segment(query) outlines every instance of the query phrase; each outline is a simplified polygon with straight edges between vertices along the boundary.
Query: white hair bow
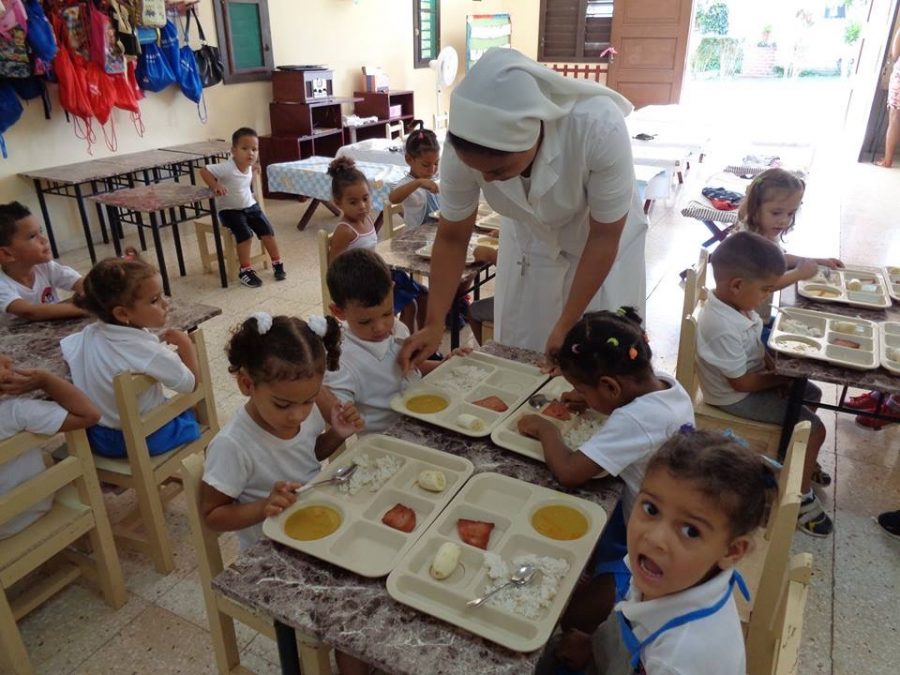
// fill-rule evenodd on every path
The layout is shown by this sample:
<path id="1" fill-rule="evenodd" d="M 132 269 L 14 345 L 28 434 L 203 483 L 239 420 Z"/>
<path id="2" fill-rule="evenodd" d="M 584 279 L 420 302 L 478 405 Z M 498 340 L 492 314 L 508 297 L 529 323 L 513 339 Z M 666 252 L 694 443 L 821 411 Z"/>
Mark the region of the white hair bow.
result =
<path id="1" fill-rule="evenodd" d="M 321 338 L 324 338 L 328 329 L 328 324 L 326 318 L 321 315 L 312 315 L 306 320 L 309 327 L 315 334 Z"/>
<path id="2" fill-rule="evenodd" d="M 273 317 L 268 312 L 255 312 L 250 317 L 256 319 L 258 333 L 262 335 L 266 334 L 271 328 L 273 324 Z"/>

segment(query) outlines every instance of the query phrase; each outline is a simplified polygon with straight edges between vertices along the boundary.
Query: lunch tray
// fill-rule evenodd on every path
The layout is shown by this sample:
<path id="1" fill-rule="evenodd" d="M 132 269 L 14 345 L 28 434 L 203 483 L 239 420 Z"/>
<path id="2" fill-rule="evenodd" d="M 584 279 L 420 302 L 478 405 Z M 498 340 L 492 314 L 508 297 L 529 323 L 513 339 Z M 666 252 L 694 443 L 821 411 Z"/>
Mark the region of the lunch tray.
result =
<path id="1" fill-rule="evenodd" d="M 374 493 L 365 485 L 354 495 L 347 494 L 335 484 L 313 488 L 298 495 L 296 503 L 277 516 L 265 519 L 262 530 L 266 536 L 284 545 L 366 577 L 376 578 L 386 576 L 450 501 L 475 469 L 469 460 L 430 448 L 383 435 L 369 435 L 361 438 L 338 457 L 317 477 L 316 481 L 326 480 L 340 467 L 350 465 L 359 454 L 364 453 L 371 459 L 389 455 L 401 461 L 403 466 Z M 313 505 L 328 506 L 341 513 L 341 524 L 335 532 L 320 539 L 303 541 L 288 536 L 284 530 L 285 521 L 298 509 Z M 384 514 L 399 502 L 416 512 L 416 528 L 407 534 L 380 522 Z M 430 492 L 417 485 L 417 477 L 421 470 L 441 470 L 446 478 L 446 489 L 440 493 Z"/>
<path id="2" fill-rule="evenodd" d="M 474 352 L 465 356 L 454 356 L 427 375 L 419 382 L 412 385 L 403 393 L 394 397 L 390 403 L 392 410 L 431 424 L 473 437 L 488 437 L 494 429 L 529 397 L 548 378 L 536 367 L 480 352 Z M 438 395 L 447 400 L 449 405 L 441 411 L 434 413 L 419 413 L 411 411 L 407 408 L 406 402 L 417 395 Z M 473 366 L 484 372 L 479 382 L 466 392 L 452 386 L 453 371 L 464 366 Z M 471 403 L 489 396 L 495 396 L 501 399 L 507 407 L 506 411 L 498 412 Z M 462 413 L 479 418 L 484 424 L 482 429 L 475 430 L 461 426 L 457 420 Z"/>
<path id="3" fill-rule="evenodd" d="M 493 430 L 491 437 L 492 441 L 500 447 L 540 461 L 545 461 L 542 445 L 538 440 L 520 434 L 517 427 L 519 419 L 528 414 L 540 414 L 541 410 L 532 408 L 526 400 L 517 410 Z M 565 437 L 566 433 L 578 424 L 601 422 L 605 421 L 606 417 L 599 413 L 590 409 L 580 414 L 571 413 L 573 418 L 567 422 L 547 415 L 542 416 L 558 427 Z M 555 377 L 538 390 L 537 394 L 542 394 L 553 400 L 559 399 L 563 393 L 570 392 L 574 388 L 562 377 Z M 596 477 L 608 475 L 606 471 L 601 471 Z"/>
<path id="4" fill-rule="evenodd" d="M 877 324 L 871 321 L 812 310 L 789 308 L 779 312 L 768 340 L 768 346 L 772 349 L 790 356 L 816 359 L 849 368 L 864 370 L 877 368 L 879 364 L 879 338 Z M 835 340 L 846 340 L 859 344 L 859 349 L 835 344 Z M 795 321 L 805 326 L 805 333 L 785 323 Z"/>
<path id="5" fill-rule="evenodd" d="M 884 267 L 884 277 L 887 283 L 889 295 L 896 301 L 900 302 L 900 267 Z"/>
<path id="6" fill-rule="evenodd" d="M 798 294 L 815 301 L 840 303 L 858 307 L 883 309 L 892 305 L 883 276 L 879 270 L 863 267 L 846 267 L 841 269 L 820 270 L 814 278 L 797 282 Z M 858 290 L 848 289 L 848 283 L 860 281 L 863 287 Z"/>
<path id="7" fill-rule="evenodd" d="M 539 649 L 549 638 L 593 550 L 607 519 L 605 511 L 597 504 L 559 492 L 495 473 L 480 473 L 471 478 L 427 531 L 408 552 L 387 578 L 387 591 L 396 600 L 515 651 L 530 652 Z M 570 566 L 549 606 L 542 608 L 538 617 L 531 619 L 487 602 L 479 608 L 468 608 L 466 603 L 502 582 L 490 580 L 485 563 L 485 551 L 462 542 L 457 533 L 457 521 L 461 518 L 492 522 L 494 526 L 486 551 L 497 553 L 510 568 L 515 558 L 529 554 L 566 560 Z M 547 538 L 531 526 L 531 516 L 538 508 L 549 505 L 566 505 L 578 511 L 588 520 L 588 531 L 578 539 L 563 541 Z M 454 542 L 461 547 L 460 561 L 455 572 L 441 582 L 431 577 L 429 570 L 437 550 L 445 542 Z M 499 593 L 515 593 L 523 589 L 511 587 Z M 538 585 L 541 579 L 535 578 L 530 586 Z"/>
<path id="8" fill-rule="evenodd" d="M 900 375 L 900 322 L 881 322 L 879 325 L 881 349 L 880 354 L 880 360 L 883 368 L 896 375 Z M 889 358 L 888 353 L 892 349 L 897 350 L 896 358 Z"/>

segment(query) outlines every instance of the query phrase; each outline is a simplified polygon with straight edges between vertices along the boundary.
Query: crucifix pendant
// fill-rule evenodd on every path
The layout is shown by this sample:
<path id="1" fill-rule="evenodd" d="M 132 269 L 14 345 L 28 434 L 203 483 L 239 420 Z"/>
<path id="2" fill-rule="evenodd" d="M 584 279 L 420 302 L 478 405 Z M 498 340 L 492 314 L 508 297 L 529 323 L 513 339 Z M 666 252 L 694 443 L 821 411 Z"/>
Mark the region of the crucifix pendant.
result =
<path id="1" fill-rule="evenodd" d="M 527 259 L 527 256 L 523 254 L 521 260 L 515 263 L 520 266 L 520 276 L 525 276 L 526 268 L 530 266 L 530 264 Z"/>

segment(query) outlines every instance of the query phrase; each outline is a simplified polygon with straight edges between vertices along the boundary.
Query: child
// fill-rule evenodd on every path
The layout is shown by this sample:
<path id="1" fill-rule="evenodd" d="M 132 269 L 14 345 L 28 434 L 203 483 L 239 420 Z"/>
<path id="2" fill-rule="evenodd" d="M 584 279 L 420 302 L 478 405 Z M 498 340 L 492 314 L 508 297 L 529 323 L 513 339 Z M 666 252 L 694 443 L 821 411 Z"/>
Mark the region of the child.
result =
<path id="1" fill-rule="evenodd" d="M 0 354 L 0 394 L 17 396 L 36 390 L 43 390 L 52 400 L 7 399 L 0 401 L 0 441 L 7 440 L 22 431 L 48 435 L 84 428 L 97 422 L 100 418 L 100 413 L 83 392 L 59 377 L 44 370 L 15 369 L 9 357 Z M 34 448 L 0 465 L 0 497 L 42 472 L 46 468 L 40 448 Z M 27 510 L 0 524 L 0 541 L 21 531 L 44 515 L 52 507 L 53 497 L 48 497 L 31 506 Z"/>
<path id="2" fill-rule="evenodd" d="M 593 560 L 595 575 L 574 598 L 562 623 L 590 633 L 607 617 L 615 601 L 616 590 L 627 586 L 629 574 L 622 563 L 625 552 L 625 528 L 651 456 L 682 425 L 694 423 L 692 399 L 673 377 L 653 371 L 651 350 L 641 326 L 642 321 L 632 308 L 622 308 L 617 312 L 601 311 L 587 314 L 569 331 L 555 360 L 563 375 L 575 390 L 563 400 L 576 401 L 609 417 L 595 435 L 577 449 L 567 447 L 559 429 L 542 415 L 526 415 L 519 420 L 519 431 L 540 441 L 548 468 L 562 485 L 570 488 L 580 486 L 604 470 L 623 479 L 626 486 L 621 499 L 605 528 Z"/>
<path id="3" fill-rule="evenodd" d="M 160 382 L 143 393 L 137 402 L 142 416 L 166 401 L 163 385 L 179 393 L 193 392 L 199 373 L 198 359 L 192 342 L 186 333 L 173 329 L 164 330 L 159 337 L 148 330 L 166 326 L 169 302 L 162 293 L 161 279 L 156 269 L 144 261 L 110 258 L 99 262 L 84 278 L 84 296 L 77 299 L 78 303 L 100 320 L 63 339 L 60 345 L 76 386 L 85 391 L 103 413 L 99 424 L 86 429 L 93 453 L 112 458 L 125 458 L 127 454 L 113 383 L 115 376 L 125 371 L 147 374 Z M 146 438 L 150 455 L 159 455 L 200 437 L 200 429 L 192 410 L 186 410 Z"/>
<path id="4" fill-rule="evenodd" d="M 272 261 L 275 281 L 281 281 L 287 277 L 274 234 L 274 229 L 252 194 L 253 174 L 259 171 L 258 158 L 258 134 L 252 129 L 243 126 L 232 134 L 232 158 L 222 163 L 208 165 L 200 170 L 200 176 L 219 198 L 217 204 L 221 221 L 234 235 L 237 245 L 237 253 L 240 266 L 239 277 L 242 284 L 252 288 L 259 288 L 263 283 L 250 263 L 253 233 L 261 240 Z"/>
<path id="5" fill-rule="evenodd" d="M 773 289 L 786 270 L 784 257 L 777 245 L 759 235 L 748 232 L 739 232 L 726 238 L 715 251 L 711 259 L 716 286 L 701 311 L 698 323 L 697 371 L 705 402 L 736 416 L 777 425 L 783 424 L 788 402 L 781 390 L 790 380 L 772 373 L 770 360 L 760 339 L 762 321 L 754 309 Z M 821 537 L 832 533 L 832 523 L 813 491 L 811 484 L 829 485 L 832 478 L 818 466 L 816 459 L 826 435 L 825 426 L 811 409 L 803 406 L 799 418 L 813 423 L 805 460 L 802 488 L 803 493 L 798 526 L 804 533 Z M 809 382 L 803 399 L 817 401 L 822 397 L 819 388 Z"/>
<path id="6" fill-rule="evenodd" d="M 729 675 L 744 675 L 746 668 L 743 636 L 733 592 L 735 584 L 746 598 L 749 594 L 735 566 L 749 550 L 754 531 L 763 524 L 778 488 L 771 468 L 760 455 L 719 434 L 686 429 L 670 438 L 651 459 L 627 528 L 628 551 L 627 562 L 633 574 L 627 593 L 615 606 L 615 613 L 591 636 L 572 632 L 563 636 L 555 655 L 569 667 L 581 668 L 592 660 L 591 673 L 620 674 L 638 672 L 654 675 L 678 673 Z M 542 661 L 546 666 L 552 646 Z"/>
<path id="7" fill-rule="evenodd" d="M 438 198 L 439 188 L 433 178 L 437 174 L 440 154 L 440 145 L 433 131 L 425 129 L 422 120 L 415 120 L 411 125 L 413 129 L 407 138 L 405 146 L 405 159 L 410 171 L 389 194 L 389 201 L 394 204 L 402 204 L 404 221 L 408 227 L 417 227 L 426 221 L 439 207 Z"/>
<path id="8" fill-rule="evenodd" d="M 332 190 L 334 202 L 342 212 L 342 219 L 335 228 L 329 247 L 329 260 L 333 261 L 344 252 L 360 248 L 375 249 L 378 239 L 371 212 L 371 201 L 368 182 L 365 176 L 350 158 L 340 157 L 331 162 L 327 174 L 332 177 Z M 401 314 L 401 321 L 411 330 L 415 330 L 417 313 L 420 327 L 427 313 L 427 289 L 413 280 L 408 273 L 398 270 L 392 270 L 391 275 L 394 285 L 394 297 L 393 312 Z"/>
<path id="9" fill-rule="evenodd" d="M 70 302 L 60 302 L 57 289 L 73 291 L 77 294 L 81 292 L 82 277 L 76 270 L 53 261 L 48 241 L 41 232 L 41 227 L 28 208 L 18 202 L 0 205 L 0 292 L 0 305 L 3 311 L 30 321 L 77 318 L 84 317 L 87 313 Z"/>
<path id="10" fill-rule="evenodd" d="M 327 373 L 320 403 L 325 411 L 329 410 L 336 400 L 355 401 L 364 420 L 366 432 L 382 432 L 400 417 L 390 407 L 390 400 L 412 382 L 418 381 L 422 376 L 415 369 L 404 378 L 397 360 L 403 341 L 410 334 L 406 326 L 395 321 L 393 287 L 390 270 L 377 253 L 368 249 L 354 249 L 339 256 L 329 265 L 326 280 L 332 300 L 331 311 L 346 326 L 340 370 Z M 429 372 L 440 365 L 433 360 L 423 364 L 423 372 Z"/>

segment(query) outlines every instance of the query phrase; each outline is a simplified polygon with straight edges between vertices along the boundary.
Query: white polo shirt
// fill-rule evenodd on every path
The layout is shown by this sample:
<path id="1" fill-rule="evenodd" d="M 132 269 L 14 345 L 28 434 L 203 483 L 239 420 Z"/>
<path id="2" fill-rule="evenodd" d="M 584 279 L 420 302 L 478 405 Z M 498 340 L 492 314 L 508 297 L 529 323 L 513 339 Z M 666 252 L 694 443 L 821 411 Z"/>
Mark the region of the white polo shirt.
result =
<path id="1" fill-rule="evenodd" d="M 219 211 L 228 210 L 239 210 L 255 205 L 256 201 L 252 193 L 252 186 L 253 174 L 252 167 L 249 167 L 246 173 L 240 171 L 231 157 L 223 162 L 207 165 L 206 169 L 213 174 L 227 191 L 226 195 L 216 197 L 216 206 Z"/>
<path id="2" fill-rule="evenodd" d="M 428 214 L 428 203 L 426 192 L 424 188 L 417 188 L 402 202 L 403 210 L 403 217 L 405 224 L 409 227 L 416 227 L 423 224 Z M 403 179 L 396 184 L 395 189 L 411 182 L 416 179 L 411 174 L 407 174 Z"/>
<path id="3" fill-rule="evenodd" d="M 71 291 L 82 275 L 74 269 L 54 261 L 46 262 L 34 266 L 35 281 L 31 287 L 25 286 L 14 280 L 0 270 L 0 305 L 4 312 L 13 301 L 20 299 L 32 304 L 51 304 L 60 302 L 57 289 L 61 289 Z"/>
<path id="4" fill-rule="evenodd" d="M 150 388 L 139 396 L 138 407 L 142 415 L 166 401 L 162 386 L 180 393 L 188 393 L 194 390 L 195 382 L 194 375 L 181 360 L 178 355 L 147 330 L 97 321 L 79 332 L 63 339 L 60 344 L 64 357 L 70 368 L 73 383 L 85 392 L 101 412 L 100 425 L 120 430 L 121 423 L 113 386 L 113 377 L 125 371 L 148 375 L 161 383 Z"/>
<path id="5" fill-rule="evenodd" d="M 691 398 L 675 379 L 663 373 L 656 373 L 656 377 L 670 385 L 666 390 L 646 394 L 613 411 L 596 435 L 581 446 L 578 450 L 613 475 L 622 478 L 626 485 L 622 498 L 626 523 L 644 478 L 649 459 L 663 443 L 683 425 L 694 423 L 694 413 Z"/>
<path id="6" fill-rule="evenodd" d="M 353 401 L 365 422 L 365 433 L 381 433 L 400 416 L 390 408 L 390 402 L 393 397 L 405 390 L 408 385 L 421 379 L 419 371 L 412 371 L 405 379 L 397 361 L 403 342 L 409 335 L 408 327 L 396 320 L 392 336 L 381 342 L 368 342 L 355 337 L 345 324 L 339 370 L 326 373 L 324 382 L 340 401 Z"/>
<path id="7" fill-rule="evenodd" d="M 735 391 L 728 380 L 740 377 L 747 373 L 764 370 L 765 361 L 765 348 L 761 341 L 762 321 L 756 312 L 752 311 L 747 315 L 729 306 L 710 293 L 708 298 L 699 315 L 697 338 L 697 369 L 700 385 L 705 402 L 712 405 L 731 405 L 744 399 L 749 393 Z"/>
<path id="8" fill-rule="evenodd" d="M 0 400 L 0 441 L 10 438 L 22 431 L 27 431 L 38 434 L 51 435 L 58 432 L 66 419 L 68 412 L 58 404 L 52 401 L 21 399 Z M 21 484 L 29 480 L 46 469 L 40 449 L 34 448 L 0 465 L 0 496 L 8 493 Z M 52 496 L 41 500 L 9 520 L 0 524 L 0 539 L 4 539 L 18 533 L 50 510 L 53 500 Z"/>
<path id="9" fill-rule="evenodd" d="M 277 481 L 292 481 L 307 483 L 319 473 L 321 466 L 315 455 L 315 441 L 325 428 L 325 423 L 317 407 L 313 406 L 310 416 L 302 423 L 300 431 L 294 438 L 286 440 L 272 435 L 260 427 L 242 405 L 209 444 L 205 461 L 203 481 L 213 488 L 243 504 L 266 498 Z M 237 531 L 242 550 L 249 547 L 262 537 L 262 523 Z"/>
<path id="10" fill-rule="evenodd" d="M 643 650 L 641 661 L 647 675 L 746 675 L 744 640 L 736 604 L 732 596 L 716 613 L 664 632 Z M 632 582 L 625 600 L 618 602 L 614 609 L 622 612 L 630 622 L 636 639 L 642 641 L 669 621 L 683 614 L 715 605 L 728 590 L 733 570 L 723 570 L 707 582 L 675 594 L 643 602 L 641 593 Z"/>

